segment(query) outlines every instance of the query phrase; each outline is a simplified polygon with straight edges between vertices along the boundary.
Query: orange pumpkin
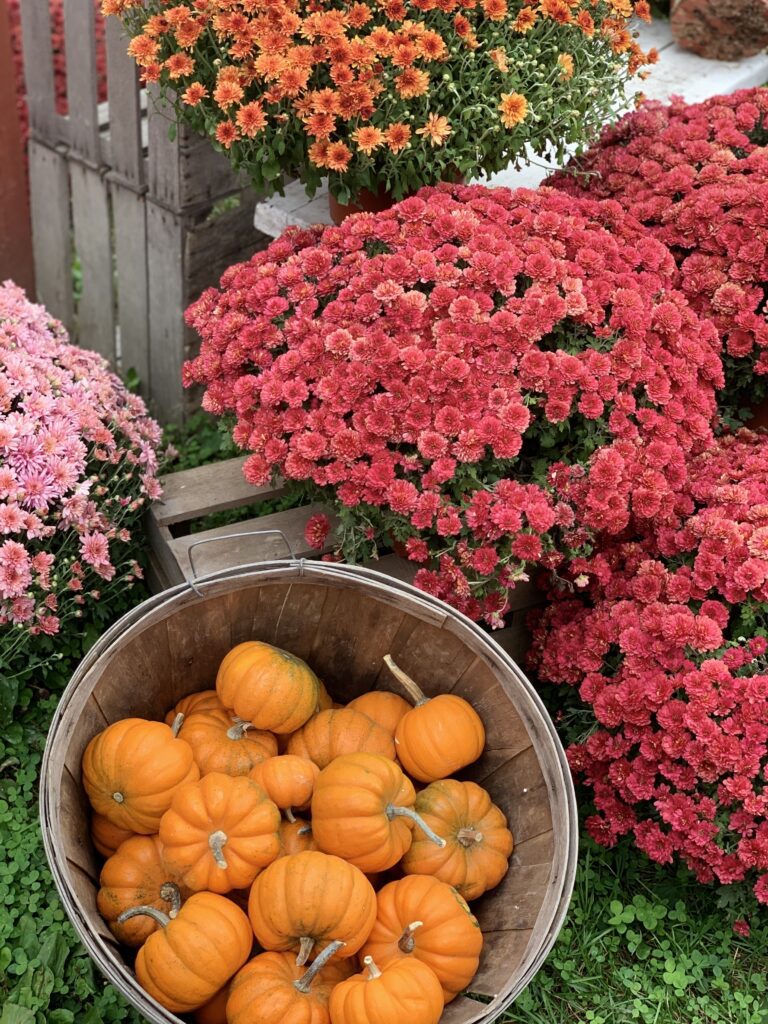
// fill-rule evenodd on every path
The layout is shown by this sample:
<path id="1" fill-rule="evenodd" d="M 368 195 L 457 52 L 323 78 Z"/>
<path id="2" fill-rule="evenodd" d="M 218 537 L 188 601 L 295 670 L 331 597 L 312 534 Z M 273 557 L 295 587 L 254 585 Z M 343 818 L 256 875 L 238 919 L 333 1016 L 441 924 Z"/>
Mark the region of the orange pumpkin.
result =
<path id="1" fill-rule="evenodd" d="M 172 727 L 178 714 L 183 714 L 185 718 L 194 713 L 213 710 L 226 710 L 219 699 L 215 689 L 196 692 L 183 698 L 165 715 L 165 723 Z"/>
<path id="2" fill-rule="evenodd" d="M 473 900 L 497 885 L 506 874 L 514 843 L 505 815 L 492 801 L 490 795 L 475 783 L 448 779 L 433 783 L 417 795 L 415 809 L 436 834 L 444 838 L 445 844 L 441 847 L 424 840 L 420 835 L 414 835 L 414 842 L 403 858 L 403 869 L 407 874 L 432 875 L 455 888 L 467 900 Z"/>
<path id="3" fill-rule="evenodd" d="M 335 941 L 329 945 L 307 969 L 296 965 L 294 956 L 290 953 L 268 952 L 258 955 L 242 968 L 233 981 L 227 1007 L 227 1024 L 329 1024 L 328 1001 L 333 987 L 350 975 L 344 967 L 350 960 L 330 960 L 343 944 Z"/>
<path id="4" fill-rule="evenodd" d="M 395 756 L 395 747 L 390 735 L 366 715 L 352 709 L 325 710 L 314 716 L 306 725 L 291 736 L 287 746 L 287 752 L 310 760 L 322 769 L 338 756 L 358 752 L 379 754 L 394 760 Z"/>
<path id="5" fill-rule="evenodd" d="M 412 808 L 417 797 L 413 786 L 396 763 L 379 755 L 360 753 L 338 756 L 320 773 L 312 800 L 312 832 L 319 849 L 343 858 L 364 872 L 380 872 L 394 866 L 410 848 L 415 824 L 426 832 L 428 840 L 444 847 L 446 841 L 433 833 Z"/>
<path id="6" fill-rule="evenodd" d="M 403 698 L 397 694 L 386 691 L 372 691 L 363 694 L 349 702 L 348 707 L 365 714 L 387 731 L 394 738 L 397 726 L 404 715 L 411 710 L 411 705 Z"/>
<path id="7" fill-rule="evenodd" d="M 251 729 L 250 723 L 241 721 L 224 709 L 213 709 L 206 711 L 196 711 L 184 720 L 179 734 L 192 748 L 194 757 L 202 775 L 219 772 L 234 776 L 248 775 L 255 765 L 277 753 L 277 739 L 269 732 Z"/>
<path id="8" fill-rule="evenodd" d="M 191 890 L 224 893 L 249 886 L 260 870 L 276 858 L 280 851 L 278 832 L 280 821 L 279 811 L 258 785 L 247 777 L 234 777 L 218 773 L 212 773 L 176 791 L 170 808 L 160 822 L 160 838 L 163 844 L 163 855 L 165 866 Z"/>
<path id="9" fill-rule="evenodd" d="M 279 856 L 283 857 L 310 850 L 317 850 L 318 848 L 313 836 L 311 823 L 296 817 L 293 821 L 283 820 L 280 825 L 279 834 L 281 848 Z"/>
<path id="10" fill-rule="evenodd" d="M 318 690 L 317 711 L 320 711 L 330 709 L 334 706 L 334 702 L 322 681 L 318 680 L 319 687 Z"/>
<path id="11" fill-rule="evenodd" d="M 442 987 L 445 1003 L 449 1002 L 466 987 L 477 972 L 483 939 L 479 924 L 464 900 L 453 888 L 433 877 L 412 875 L 390 883 L 380 890 L 377 897 L 377 918 L 363 951 L 363 956 L 371 956 L 382 965 L 404 958 L 413 958 L 423 961 L 435 974 Z"/>
<path id="12" fill-rule="evenodd" d="M 230 990 L 230 985 L 225 985 L 209 1002 L 195 1011 L 193 1017 L 196 1024 L 228 1024 L 226 1013 L 226 1007 Z"/>
<path id="13" fill-rule="evenodd" d="M 82 765 L 83 784 L 94 810 L 120 828 L 143 834 L 158 832 L 161 817 L 169 807 L 174 794 L 179 787 L 199 779 L 199 770 L 194 761 L 191 747 L 176 735 L 176 730 L 162 723 L 130 718 L 112 724 L 92 739 L 85 750 Z"/>
<path id="14" fill-rule="evenodd" d="M 388 1024 L 398 1022 L 410 1024 L 437 1024 L 443 1012 L 443 997 L 439 982 L 429 967 L 417 960 L 394 960 L 379 967 L 371 956 L 365 956 L 365 971 L 339 983 L 332 991 L 329 1005 L 332 1024 Z"/>
<path id="15" fill-rule="evenodd" d="M 93 813 L 91 820 L 91 837 L 96 850 L 105 858 L 112 856 L 123 842 L 137 834 L 131 830 L 119 828 L 102 815 Z"/>
<path id="16" fill-rule="evenodd" d="M 333 941 L 346 943 L 337 955 L 344 958 L 354 955 L 367 939 L 376 915 L 376 895 L 370 883 L 359 869 L 336 857 L 312 850 L 278 859 L 258 876 L 252 888 L 249 903 L 249 917 L 258 941 L 264 949 L 279 951 L 298 950 L 297 964 L 302 965 Z"/>
<path id="17" fill-rule="evenodd" d="M 225 656 L 217 673 L 216 687 L 219 698 L 226 707 L 232 707 L 239 718 L 252 724 L 255 728 L 281 734 L 293 732 L 304 724 L 317 709 L 321 683 L 306 663 L 288 652 L 261 641 L 249 641 L 238 645 Z"/>
<path id="18" fill-rule="evenodd" d="M 300 810 L 309 806 L 319 772 L 318 767 L 310 760 L 293 755 L 287 754 L 269 758 L 256 765 L 250 773 L 250 777 L 260 785 L 279 808 L 287 812 L 286 816 L 291 820 L 293 807 Z"/>
<path id="19" fill-rule="evenodd" d="M 147 993 L 165 1008 L 175 1013 L 188 1013 L 207 1004 L 243 965 L 251 953 L 253 936 L 247 917 L 234 903 L 222 896 L 207 892 L 193 894 L 185 903 L 176 917 L 172 918 L 152 907 L 139 907 L 125 912 L 122 916 L 123 921 L 145 914 L 151 916 L 160 926 L 138 951 L 135 966 L 137 980 Z"/>
<path id="20" fill-rule="evenodd" d="M 121 914 L 132 907 L 148 905 L 175 915 L 180 909 L 182 898 L 189 894 L 180 890 L 175 878 L 168 873 L 162 861 L 162 845 L 158 836 L 137 835 L 127 839 L 105 863 L 100 873 L 100 888 L 97 895 L 97 908 L 116 938 L 125 945 L 139 947 L 158 926 L 152 918 L 144 916 L 131 919 L 121 924 L 117 923 Z"/>
<path id="21" fill-rule="evenodd" d="M 485 743 L 485 730 L 480 717 L 468 702 L 455 694 L 444 694 L 428 699 L 413 680 L 394 663 L 388 654 L 383 660 L 416 704 L 398 723 L 395 735 L 397 756 L 407 773 L 417 780 L 429 783 L 449 776 L 478 759 L 483 751 Z"/>

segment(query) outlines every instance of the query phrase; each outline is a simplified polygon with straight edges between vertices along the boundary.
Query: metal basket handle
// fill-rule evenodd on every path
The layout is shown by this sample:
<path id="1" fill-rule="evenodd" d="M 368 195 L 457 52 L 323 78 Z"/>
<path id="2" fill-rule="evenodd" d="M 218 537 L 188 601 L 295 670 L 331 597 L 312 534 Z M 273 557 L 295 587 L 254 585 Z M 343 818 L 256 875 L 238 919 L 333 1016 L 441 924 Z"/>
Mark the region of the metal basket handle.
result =
<path id="1" fill-rule="evenodd" d="M 190 586 L 198 596 L 202 597 L 203 595 L 196 585 L 198 578 L 194 563 L 193 552 L 195 548 L 206 544 L 233 539 L 238 539 L 257 536 L 275 535 L 280 537 L 284 543 L 291 558 L 295 560 L 296 556 L 288 539 L 282 530 L 273 528 L 261 530 L 252 530 L 213 537 L 203 538 L 192 543 L 187 550 L 189 560 L 191 577 L 189 581 Z"/>

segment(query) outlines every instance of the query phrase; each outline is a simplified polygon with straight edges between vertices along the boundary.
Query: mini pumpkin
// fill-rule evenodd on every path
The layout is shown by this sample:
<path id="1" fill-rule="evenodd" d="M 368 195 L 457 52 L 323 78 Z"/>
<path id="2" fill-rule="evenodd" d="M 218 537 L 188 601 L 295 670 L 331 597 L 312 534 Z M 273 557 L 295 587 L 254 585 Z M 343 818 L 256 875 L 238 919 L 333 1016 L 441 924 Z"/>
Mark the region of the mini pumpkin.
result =
<path id="1" fill-rule="evenodd" d="M 125 912 L 120 923 L 142 915 L 149 915 L 160 925 L 139 950 L 134 964 L 137 980 L 147 993 L 165 1008 L 175 1013 L 188 1013 L 207 1004 L 243 965 L 251 953 L 253 936 L 247 917 L 233 902 L 222 896 L 207 891 L 191 895 L 174 919 L 153 907 L 138 907 Z"/>
<path id="2" fill-rule="evenodd" d="M 396 1022 L 411 1024 L 437 1024 L 443 1012 L 443 996 L 439 981 L 427 965 L 417 960 L 394 960 L 379 967 L 370 955 L 364 958 L 365 971 L 337 984 L 331 993 L 329 1007 L 332 1024 L 388 1024 Z"/>
<path id="3" fill-rule="evenodd" d="M 158 832 L 161 817 L 169 807 L 174 794 L 180 786 L 198 779 L 200 774 L 190 746 L 176 734 L 181 723 L 180 715 L 173 728 L 162 723 L 130 718 L 113 723 L 91 740 L 84 753 L 82 765 L 83 784 L 95 812 L 102 815 L 119 828 L 142 834 Z"/>
<path id="4" fill-rule="evenodd" d="M 162 844 L 158 836 L 143 836 L 137 835 L 124 841 L 117 852 L 106 861 L 101 870 L 100 885 L 96 900 L 98 910 L 117 939 L 126 946 L 140 947 L 158 926 L 151 917 L 143 916 L 117 923 L 125 910 L 138 906 L 151 906 L 175 916 L 181 907 L 182 898 L 189 894 L 181 891 L 175 878 L 166 870 L 162 858 Z"/>
<path id="5" fill-rule="evenodd" d="M 397 694 L 386 691 L 370 691 L 350 701 L 347 706 L 365 714 L 387 731 L 394 738 L 397 726 L 404 715 L 411 710 L 411 705 L 403 698 Z"/>
<path id="6" fill-rule="evenodd" d="M 338 756 L 320 773 L 312 800 L 312 828 L 314 839 L 322 851 L 342 857 L 364 872 L 380 872 L 394 866 L 411 847 L 414 825 L 425 831 L 426 840 L 443 847 L 446 841 L 433 833 L 413 809 L 416 796 L 413 786 L 396 763 L 379 755 L 360 753 Z"/>
<path id="7" fill-rule="evenodd" d="M 160 824 L 160 836 L 166 868 L 193 892 L 205 890 L 222 894 L 249 886 L 261 869 L 275 859 L 281 850 L 278 835 L 280 820 L 279 810 L 254 781 L 246 777 L 234 777 L 219 773 L 212 773 L 178 790 Z"/>
<path id="8" fill-rule="evenodd" d="M 137 834 L 131 830 L 119 828 L 102 815 L 94 813 L 91 819 L 91 837 L 95 848 L 105 858 L 112 856 L 123 842 Z"/>
<path id="9" fill-rule="evenodd" d="M 351 708 L 336 710 L 326 710 L 315 715 L 306 725 L 291 736 L 287 746 L 287 752 L 310 760 L 322 769 L 338 756 L 358 752 L 377 753 L 394 761 L 395 748 L 392 738 L 385 730 L 366 715 Z"/>
<path id="10" fill-rule="evenodd" d="M 290 822 L 293 808 L 300 810 L 308 808 L 311 801 L 316 781 L 320 773 L 316 764 L 308 759 L 289 754 L 271 757 L 256 765 L 250 773 L 250 777 L 260 785 L 279 808 L 285 811 Z"/>
<path id="11" fill-rule="evenodd" d="M 226 1007 L 230 990 L 230 985 L 225 985 L 209 1002 L 195 1011 L 193 1017 L 196 1024 L 228 1024 L 226 1013 Z"/>
<path id="12" fill-rule="evenodd" d="M 453 888 L 433 877 L 411 875 L 382 887 L 377 896 L 377 918 L 363 951 L 363 956 L 371 956 L 382 965 L 404 958 L 414 958 L 422 961 L 434 972 L 442 988 L 445 1002 L 449 1002 L 467 986 L 477 971 L 483 943 L 483 936 L 478 922 L 461 896 Z"/>
<path id="13" fill-rule="evenodd" d="M 485 743 L 485 730 L 479 715 L 466 700 L 454 694 L 440 694 L 433 698 L 427 698 L 415 682 L 395 664 L 388 654 L 384 659 L 387 666 L 415 702 L 415 706 L 399 721 L 395 735 L 397 757 L 408 774 L 419 781 L 429 783 L 449 776 L 478 759 L 483 751 Z"/>
<path id="14" fill-rule="evenodd" d="M 255 957 L 243 967 L 233 980 L 227 1007 L 227 1024 L 329 1024 L 328 1002 L 333 987 L 350 974 L 343 966 L 350 960 L 330 960 L 344 944 L 335 941 L 328 946 L 307 969 L 296 965 L 294 956 L 288 953 L 266 952 Z"/>
<path id="15" fill-rule="evenodd" d="M 217 694 L 225 707 L 232 707 L 239 718 L 252 724 L 255 728 L 281 734 L 290 733 L 300 728 L 317 710 L 321 683 L 306 663 L 288 652 L 261 641 L 249 641 L 238 645 L 225 656 L 218 671 L 216 683 Z"/>
<path id="16" fill-rule="evenodd" d="M 312 833 L 312 827 L 310 823 L 300 818 L 294 818 L 293 822 L 286 820 L 281 821 L 279 832 L 280 844 L 280 858 L 309 850 L 317 850 L 318 848 Z"/>
<path id="17" fill-rule="evenodd" d="M 277 741 L 272 733 L 253 729 L 250 723 L 238 719 L 225 709 L 213 709 L 205 711 L 196 711 L 184 720 L 179 734 L 192 748 L 194 757 L 202 775 L 219 772 L 234 776 L 247 775 L 258 763 L 277 754 Z"/>
<path id="18" fill-rule="evenodd" d="M 316 710 L 319 711 L 330 709 L 334 706 L 334 701 L 322 681 L 318 680 L 318 697 Z"/>
<path id="19" fill-rule="evenodd" d="M 452 886 L 467 900 L 474 900 L 499 883 L 506 873 L 514 844 L 505 815 L 492 801 L 486 790 L 474 783 L 448 779 L 432 783 L 417 795 L 415 809 L 434 832 L 445 840 L 444 846 L 437 846 L 416 834 L 410 848 L 405 854 L 402 865 L 406 874 L 431 875 Z"/>
<path id="20" fill-rule="evenodd" d="M 376 895 L 369 881 L 359 869 L 337 857 L 314 851 L 308 851 L 278 859 L 258 876 L 252 888 L 249 903 L 249 917 L 259 943 L 267 950 L 279 951 L 298 950 L 297 962 L 300 966 L 323 951 L 331 942 L 340 941 L 346 943 L 337 955 L 344 958 L 352 956 L 360 949 L 370 933 L 376 914 Z"/>
<path id="21" fill-rule="evenodd" d="M 165 716 L 165 723 L 172 727 L 178 714 L 183 714 L 185 718 L 194 713 L 213 710 L 226 710 L 218 697 L 217 693 L 215 689 L 196 692 L 181 699 Z"/>

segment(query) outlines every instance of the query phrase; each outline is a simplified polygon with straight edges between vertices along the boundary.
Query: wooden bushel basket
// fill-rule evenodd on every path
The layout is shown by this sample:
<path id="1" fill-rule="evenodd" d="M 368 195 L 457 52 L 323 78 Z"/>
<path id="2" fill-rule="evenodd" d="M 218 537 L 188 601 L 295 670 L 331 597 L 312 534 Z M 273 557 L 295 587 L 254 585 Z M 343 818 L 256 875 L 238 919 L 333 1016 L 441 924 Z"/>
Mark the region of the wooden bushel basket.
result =
<path id="1" fill-rule="evenodd" d="M 565 756 L 548 715 L 528 680 L 504 651 L 474 623 L 433 597 L 375 572 L 339 564 L 280 560 L 218 573 L 149 598 L 107 631 L 84 659 L 66 689 L 51 726 L 42 766 L 41 813 L 45 848 L 62 901 L 90 955 L 112 984 L 153 1024 L 179 1024 L 180 1018 L 156 1004 L 138 985 L 124 953 L 98 915 L 95 901 L 100 862 L 89 840 L 89 811 L 81 783 L 81 759 L 88 741 L 106 725 L 129 715 L 158 719 L 183 695 L 212 686 L 220 660 L 232 645 L 254 637 L 277 644 L 306 659 L 341 702 L 372 688 L 397 688 L 381 661 L 387 652 L 432 695 L 450 690 L 473 702 L 488 730 L 486 749 L 478 762 L 462 774 L 486 787 L 508 816 L 516 842 L 510 869 L 500 886 L 472 904 L 485 936 L 484 952 L 471 991 L 491 1002 L 459 997 L 447 1007 L 440 1024 L 491 1022 L 516 998 L 541 966 L 562 925 L 572 890 L 577 852 L 577 818 L 574 792 Z"/>

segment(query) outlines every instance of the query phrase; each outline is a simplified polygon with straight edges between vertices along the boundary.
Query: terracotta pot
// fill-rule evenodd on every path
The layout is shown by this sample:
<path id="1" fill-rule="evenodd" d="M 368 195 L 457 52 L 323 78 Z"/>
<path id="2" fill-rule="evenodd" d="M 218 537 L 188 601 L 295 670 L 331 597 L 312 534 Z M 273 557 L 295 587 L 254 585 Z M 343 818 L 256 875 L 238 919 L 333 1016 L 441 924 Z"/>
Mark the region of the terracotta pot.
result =
<path id="1" fill-rule="evenodd" d="M 397 201 L 385 187 L 381 186 L 375 194 L 365 188 L 359 193 L 354 202 L 347 204 L 341 204 L 329 191 L 329 211 L 333 223 L 338 226 L 349 216 L 362 212 L 379 213 L 392 207 Z M 463 175 L 457 174 L 455 178 L 450 179 L 451 184 L 463 184 L 465 180 Z M 406 194 L 405 198 L 415 194 L 417 189 Z"/>

